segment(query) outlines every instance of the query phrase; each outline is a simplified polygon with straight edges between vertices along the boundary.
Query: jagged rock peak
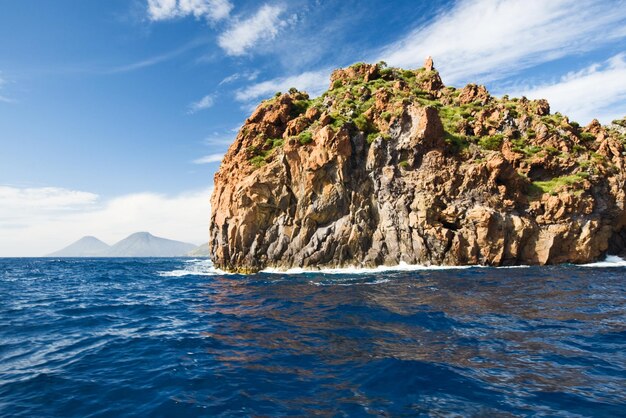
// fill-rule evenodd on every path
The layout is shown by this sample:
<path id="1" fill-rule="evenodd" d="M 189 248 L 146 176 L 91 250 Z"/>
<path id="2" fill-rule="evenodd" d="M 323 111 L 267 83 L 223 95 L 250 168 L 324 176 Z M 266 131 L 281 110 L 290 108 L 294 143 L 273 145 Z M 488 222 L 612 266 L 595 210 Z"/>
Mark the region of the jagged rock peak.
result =
<path id="1" fill-rule="evenodd" d="M 428 56 L 425 61 L 423 66 L 426 71 L 433 71 L 434 69 L 434 65 L 433 60 L 431 56 Z"/>
<path id="2" fill-rule="evenodd" d="M 445 86 L 429 59 L 422 68 L 411 70 L 389 67 L 385 63 L 371 64 L 360 63 L 332 72 L 330 89 L 315 99 L 295 89 L 262 102 L 246 122 L 216 172 L 210 224 L 210 254 L 217 267 L 246 273 L 268 267 L 323 267 L 393 265 L 402 262 L 413 264 L 481 264 L 492 265 L 578 263 L 596 260 L 608 252 L 619 253 L 626 247 L 625 126 L 623 119 L 605 127 L 595 121 L 585 128 L 559 113 L 551 113 L 548 101 L 492 96 L 484 86 L 470 84 L 460 89 Z"/>

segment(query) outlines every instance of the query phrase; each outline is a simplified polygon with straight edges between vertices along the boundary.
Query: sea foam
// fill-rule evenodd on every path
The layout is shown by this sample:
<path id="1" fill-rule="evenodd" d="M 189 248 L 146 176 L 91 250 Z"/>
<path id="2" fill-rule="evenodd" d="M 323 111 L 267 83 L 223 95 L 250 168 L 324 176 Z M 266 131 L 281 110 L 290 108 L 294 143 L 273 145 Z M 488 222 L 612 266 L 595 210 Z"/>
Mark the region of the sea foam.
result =
<path id="1" fill-rule="evenodd" d="M 454 270 L 493 268 L 493 267 L 479 265 L 463 266 L 446 266 L 430 265 L 432 266 L 408 264 L 401 261 L 398 265 L 392 266 L 379 266 L 370 268 L 362 267 L 325 268 L 317 269 L 293 268 L 288 269 L 270 268 L 263 269 L 260 273 L 279 275 L 292 275 L 315 274 L 338 275 L 364 275 L 391 272 Z M 169 271 L 162 271 L 157 274 L 163 277 L 181 277 L 191 275 L 213 276 L 218 275 L 235 275 L 236 273 L 229 272 L 216 268 L 209 259 L 193 259 L 185 261 L 185 268 Z M 626 260 L 618 256 L 610 255 L 605 260 L 597 262 L 579 265 L 580 267 L 605 268 L 626 267 Z M 531 266 L 525 265 L 520 265 L 516 266 L 510 266 L 494 267 L 498 269 L 513 269 L 528 268 Z"/>
<path id="2" fill-rule="evenodd" d="M 626 267 L 626 260 L 618 256 L 614 255 L 610 255 L 605 258 L 605 260 L 592 263 L 584 264 L 580 265 L 580 267 L 611 268 L 620 267 Z"/>

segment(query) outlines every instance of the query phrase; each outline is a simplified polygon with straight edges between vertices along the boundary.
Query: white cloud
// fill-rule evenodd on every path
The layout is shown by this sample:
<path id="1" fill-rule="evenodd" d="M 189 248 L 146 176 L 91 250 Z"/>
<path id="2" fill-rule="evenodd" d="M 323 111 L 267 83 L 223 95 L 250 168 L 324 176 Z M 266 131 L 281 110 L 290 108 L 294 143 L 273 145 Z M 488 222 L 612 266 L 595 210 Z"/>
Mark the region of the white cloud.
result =
<path id="1" fill-rule="evenodd" d="M 2 95 L 0 95 L 0 102 L 8 103 L 12 103 L 15 102 L 11 99 Z M 6 86 L 6 82 L 1 76 L 1 71 L 0 74 L 0 89 L 1 91 L 5 84 Z"/>
<path id="2" fill-rule="evenodd" d="M 98 198 L 96 194 L 86 192 L 69 190 L 61 188 L 50 187 L 36 188 L 18 188 L 7 186 L 0 186 L 0 208 L 5 216 L 10 216 L 11 211 L 21 212 L 24 210 L 28 211 L 34 209 L 45 208 L 49 210 L 68 210 L 79 209 L 95 204 Z M 18 212 L 14 215 L 20 215 Z"/>
<path id="3" fill-rule="evenodd" d="M 196 17 L 200 17 L 205 16 L 209 18 L 209 20 L 216 21 L 224 19 L 228 17 L 233 7 L 231 3 L 227 0 L 179 0 L 179 8 L 183 14 L 192 14 Z"/>
<path id="4" fill-rule="evenodd" d="M 255 81 L 258 76 L 260 72 L 257 70 L 253 71 L 249 71 L 238 73 L 231 74 L 231 75 L 224 78 L 219 84 L 220 85 L 228 84 L 236 81 L 242 79 L 249 81 Z"/>
<path id="5" fill-rule="evenodd" d="M 612 6 L 601 0 L 460 0 L 452 9 L 442 12 L 430 23 L 417 28 L 398 41 L 384 48 L 377 56 L 392 65 L 408 68 L 420 68 L 426 56 L 432 56 L 446 83 L 476 81 L 483 82 L 512 74 L 529 67 L 575 53 L 591 50 L 609 41 L 626 36 L 626 6 Z"/>
<path id="6" fill-rule="evenodd" d="M 214 96 L 212 95 L 207 95 L 200 99 L 200 100 L 189 105 L 189 113 L 195 113 L 201 110 L 207 109 L 213 106 L 214 102 Z"/>
<path id="7" fill-rule="evenodd" d="M 213 147 L 221 147 L 230 145 L 233 141 L 236 133 L 238 132 L 241 126 L 237 128 L 230 129 L 228 133 L 221 133 L 215 132 L 211 135 L 208 136 L 202 141 L 205 145 Z"/>
<path id="8" fill-rule="evenodd" d="M 557 82 L 524 88 L 512 94 L 512 96 L 520 96 L 524 95 L 530 98 L 545 98 L 550 102 L 552 111 L 558 111 L 581 123 L 586 124 L 594 118 L 598 119 L 603 123 L 608 123 L 612 120 L 626 116 L 626 53 L 621 53 L 602 63 L 596 63 L 580 71 L 568 73 Z"/>
<path id="9" fill-rule="evenodd" d="M 133 63 L 120 66 L 110 69 L 102 71 L 107 74 L 112 74 L 130 72 L 152 66 L 172 59 L 202 45 L 205 41 L 199 38 L 193 40 L 174 50 L 158 55 L 153 56 Z"/>
<path id="10" fill-rule="evenodd" d="M 214 22 L 228 18 L 233 6 L 228 0 L 148 0 L 148 14 L 151 20 L 165 20 L 192 15 L 197 18 L 205 18 L 209 21 Z"/>
<path id="11" fill-rule="evenodd" d="M 236 56 L 243 55 L 259 42 L 273 39 L 277 36 L 279 29 L 287 25 L 287 22 L 279 20 L 279 17 L 284 11 L 282 6 L 264 4 L 253 16 L 243 20 L 237 20 L 231 23 L 230 28 L 220 35 L 218 41 L 219 46 L 225 50 L 227 54 Z"/>
<path id="12" fill-rule="evenodd" d="M 178 14 L 178 9 L 177 0 L 148 0 L 148 11 L 149 17 L 153 20 L 160 20 L 169 19 L 174 17 Z"/>
<path id="13" fill-rule="evenodd" d="M 193 161 L 194 164 L 207 164 L 212 163 L 221 162 L 225 154 L 221 154 L 217 153 L 219 154 L 210 154 L 200 158 Z"/>
<path id="14" fill-rule="evenodd" d="M 168 196 L 152 193 L 141 193 L 122 196 L 100 203 L 98 196 L 92 193 L 55 188 L 33 188 L 27 189 L 5 186 L 0 189 L 0 256 L 38 256 L 52 252 L 86 235 L 94 235 L 106 242 L 113 243 L 136 231 L 148 231 L 158 236 L 199 244 L 208 240 L 208 225 L 210 213 L 210 200 L 211 189 L 183 193 L 175 196 Z"/>
<path id="15" fill-rule="evenodd" d="M 257 83 L 237 91 L 235 96 L 238 101 L 247 102 L 260 98 L 269 96 L 278 91 L 286 92 L 290 87 L 295 87 L 302 91 L 306 91 L 313 96 L 321 94 L 329 85 L 331 69 L 322 69 L 322 70 L 307 72 L 293 76 L 277 78 L 263 82 Z"/>

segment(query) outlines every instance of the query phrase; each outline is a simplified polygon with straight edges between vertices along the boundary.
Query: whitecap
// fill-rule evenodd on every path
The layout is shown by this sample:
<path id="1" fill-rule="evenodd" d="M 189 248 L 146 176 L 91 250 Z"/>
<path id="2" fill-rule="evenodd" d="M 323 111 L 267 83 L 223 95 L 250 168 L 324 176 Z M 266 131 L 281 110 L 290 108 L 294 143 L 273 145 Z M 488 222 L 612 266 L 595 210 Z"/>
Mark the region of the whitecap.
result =
<path id="1" fill-rule="evenodd" d="M 607 268 L 623 267 L 626 267 L 626 260 L 618 256 L 614 255 L 608 255 L 605 260 L 592 263 L 584 264 L 578 266 L 583 267 Z"/>
<path id="2" fill-rule="evenodd" d="M 262 269 L 260 273 L 270 274 L 285 275 L 322 274 L 329 275 L 362 275 L 375 274 L 389 272 L 401 272 L 424 271 L 479 269 L 489 268 L 502 269 L 523 269 L 533 267 L 528 265 L 524 265 L 502 266 L 498 267 L 479 265 L 418 265 L 401 262 L 397 265 L 391 266 L 363 267 L 321 268 L 320 269 L 310 268 L 291 268 L 287 269 L 273 268 Z M 162 271 L 157 273 L 163 277 L 181 277 L 189 275 L 201 275 L 205 276 L 224 275 L 232 275 L 236 274 L 219 269 L 214 267 L 210 259 L 192 259 L 184 261 L 185 268 L 169 271 Z M 581 267 L 626 267 L 626 260 L 616 256 L 609 256 L 603 261 L 579 265 Z"/>
<path id="3" fill-rule="evenodd" d="M 182 277 L 190 275 L 211 276 L 233 274 L 214 267 L 210 259 L 198 259 L 196 260 L 185 260 L 186 266 L 182 269 L 178 269 L 170 271 L 161 271 L 157 272 L 160 277 Z"/>
<path id="4" fill-rule="evenodd" d="M 366 285 L 374 285 L 386 283 L 390 282 L 390 279 L 378 279 L 371 281 L 354 281 L 350 282 L 350 281 L 345 282 L 337 281 L 320 282 L 310 281 L 309 283 L 316 286 L 343 286 Z"/>
<path id="5" fill-rule="evenodd" d="M 262 273 L 277 274 L 288 274 L 292 275 L 318 273 L 321 274 L 338 274 L 342 275 L 357 274 L 374 274 L 384 272 L 389 272 L 437 270 L 454 270 L 481 267 L 484 266 L 465 266 L 418 265 L 408 264 L 401 261 L 398 265 L 390 266 L 380 266 L 367 268 L 365 267 L 353 267 L 331 268 L 314 269 L 296 268 L 285 269 L 271 268 L 267 268 L 261 271 Z"/>

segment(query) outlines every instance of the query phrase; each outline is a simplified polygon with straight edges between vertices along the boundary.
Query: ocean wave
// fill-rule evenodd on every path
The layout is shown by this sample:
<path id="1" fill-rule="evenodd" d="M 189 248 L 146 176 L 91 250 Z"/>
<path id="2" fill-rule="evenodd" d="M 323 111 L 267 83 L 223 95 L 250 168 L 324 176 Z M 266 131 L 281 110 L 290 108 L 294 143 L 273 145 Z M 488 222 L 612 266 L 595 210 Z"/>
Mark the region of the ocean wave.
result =
<path id="1" fill-rule="evenodd" d="M 453 270 L 483 267 L 485 266 L 437 266 L 413 265 L 402 262 L 394 266 L 379 266 L 370 268 L 360 267 L 326 268 L 316 269 L 294 268 L 287 269 L 269 268 L 260 271 L 260 273 L 270 274 L 291 275 L 316 274 L 343 275 L 354 275 L 375 274 L 385 272 L 419 271 L 430 270 Z M 168 271 L 158 271 L 160 277 L 181 277 L 191 275 L 213 276 L 218 275 L 232 275 L 237 274 L 215 268 L 211 260 L 205 259 L 184 260 L 185 268 Z"/>
<path id="2" fill-rule="evenodd" d="M 609 268 L 622 267 L 626 267 L 626 260 L 618 256 L 614 255 L 610 255 L 605 258 L 605 260 L 592 263 L 584 264 L 578 266 L 582 267 Z"/>
<path id="3" fill-rule="evenodd" d="M 401 261 L 398 265 L 392 266 L 363 267 L 322 268 L 318 269 L 292 268 L 288 269 L 268 268 L 261 271 L 262 273 L 277 274 L 288 274 L 292 275 L 309 274 L 313 273 L 318 274 L 335 274 L 339 275 L 354 274 L 374 274 L 384 272 L 390 272 L 436 270 L 452 270 L 473 268 L 482 266 L 447 266 L 433 265 L 429 266 L 408 264 Z"/>
<path id="4" fill-rule="evenodd" d="M 182 277 L 190 275 L 208 276 L 225 275 L 234 274 L 214 267 L 210 259 L 194 259 L 192 260 L 185 260 L 186 268 L 167 271 L 159 271 L 158 275 L 162 277 Z"/>
<path id="5" fill-rule="evenodd" d="M 337 280 L 333 279 L 332 281 L 310 281 L 309 284 L 316 286 L 343 286 L 366 285 L 373 285 L 382 284 L 390 282 L 390 279 L 377 279 L 368 281 L 356 280 L 349 280 L 351 279 L 343 280 Z"/>
<path id="6" fill-rule="evenodd" d="M 479 269 L 487 268 L 506 269 L 521 269 L 532 267 L 528 265 L 521 265 L 494 267 L 479 265 L 451 266 L 431 265 L 416 265 L 402 262 L 394 266 L 360 267 L 324 268 L 319 269 L 305 268 L 292 268 L 288 269 L 272 268 L 263 269 L 260 273 L 276 275 L 297 275 L 314 274 L 337 275 L 368 275 L 389 272 L 400 272 L 423 271 Z M 216 268 L 209 259 L 193 259 L 184 261 L 186 267 L 170 271 L 161 271 L 157 273 L 163 277 L 182 277 L 190 275 L 212 276 L 221 275 L 232 275 L 236 274 Z M 606 268 L 626 267 L 626 260 L 618 256 L 607 256 L 605 260 L 597 262 L 579 265 L 579 267 Z"/>
<path id="7" fill-rule="evenodd" d="M 125 416 L 130 411 L 139 416 L 241 416 L 318 416 L 413 415 L 460 416 L 623 416 L 626 381 L 626 300 L 623 296 L 623 269 L 583 269 L 573 264 L 523 269 L 451 269 L 430 273 L 383 273 L 367 275 L 270 275 L 203 277 L 190 274 L 217 274 L 211 262 L 200 259 L 186 264 L 183 259 L 80 260 L 69 266 L 58 262 L 0 259 L 0 325 L 0 353 L 0 416 L 23 418 L 42 416 Z"/>

